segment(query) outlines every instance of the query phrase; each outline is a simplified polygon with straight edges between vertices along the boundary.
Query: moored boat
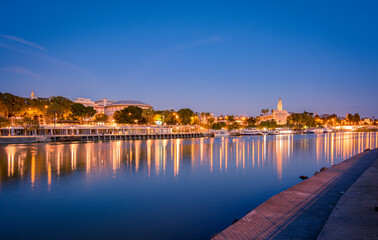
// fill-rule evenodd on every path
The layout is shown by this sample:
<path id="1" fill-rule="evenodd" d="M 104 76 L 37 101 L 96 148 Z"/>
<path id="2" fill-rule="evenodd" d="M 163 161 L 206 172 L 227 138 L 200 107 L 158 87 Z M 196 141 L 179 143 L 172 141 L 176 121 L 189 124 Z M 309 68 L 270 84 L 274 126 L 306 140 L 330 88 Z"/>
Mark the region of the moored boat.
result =
<path id="1" fill-rule="evenodd" d="M 214 132 L 214 137 L 226 137 L 230 136 L 230 133 L 224 130 L 218 130 Z"/>

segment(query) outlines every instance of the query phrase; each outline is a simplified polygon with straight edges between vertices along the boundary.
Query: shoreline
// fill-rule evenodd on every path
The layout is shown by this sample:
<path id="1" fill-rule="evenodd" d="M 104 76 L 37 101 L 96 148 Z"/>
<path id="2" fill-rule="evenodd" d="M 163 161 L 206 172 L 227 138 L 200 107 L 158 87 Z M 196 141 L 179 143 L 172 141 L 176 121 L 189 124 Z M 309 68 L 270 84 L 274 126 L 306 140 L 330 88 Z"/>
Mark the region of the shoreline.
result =
<path id="1" fill-rule="evenodd" d="M 215 137 L 213 132 L 184 132 L 182 133 L 179 132 L 175 133 L 166 133 L 144 134 L 100 134 L 78 135 L 41 135 L 23 136 L 19 135 L 15 136 L 0 136 L 0 145 L 13 144 L 38 143 L 61 142 L 75 142 L 98 141 L 123 140 L 136 140 L 171 139 L 192 138 Z M 323 133 L 294 133 L 292 134 L 283 134 L 285 135 L 276 134 L 260 135 L 262 134 L 252 135 L 242 135 L 244 134 L 226 136 L 231 137 L 272 136 L 300 135 L 325 134 Z M 360 132 L 350 132 L 353 133 L 362 133 Z M 375 133 L 372 130 L 371 133 Z M 362 132 L 365 133 L 370 133 L 368 132 Z"/>
<path id="2" fill-rule="evenodd" d="M 162 134 L 131 134 L 127 135 L 121 134 L 114 134 L 92 135 L 64 135 L 42 136 L 0 136 L 0 144 L 13 144 L 36 143 L 62 142 L 74 142 L 99 141 L 122 140 L 132 140 L 165 139 L 170 139 L 193 138 L 212 137 L 215 135 L 211 133 L 164 133 Z"/>
<path id="3" fill-rule="evenodd" d="M 222 231 L 212 237 L 213 240 L 236 239 L 316 239 L 322 230 L 335 207 L 343 195 L 365 172 L 378 158 L 378 149 L 362 152 L 333 166 L 325 171 L 319 173 L 279 193 L 265 201 L 239 220 Z"/>

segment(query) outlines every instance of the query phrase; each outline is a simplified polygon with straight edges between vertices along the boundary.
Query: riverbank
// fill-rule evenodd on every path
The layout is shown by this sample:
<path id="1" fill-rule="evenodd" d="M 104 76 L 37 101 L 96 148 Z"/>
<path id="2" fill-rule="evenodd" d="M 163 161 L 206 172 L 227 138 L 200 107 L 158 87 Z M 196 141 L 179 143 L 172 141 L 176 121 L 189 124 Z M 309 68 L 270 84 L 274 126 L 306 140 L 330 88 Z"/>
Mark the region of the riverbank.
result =
<path id="1" fill-rule="evenodd" d="M 347 213 L 353 205 L 340 202 L 341 208 L 348 208 L 342 211 L 336 209 L 333 214 L 334 209 L 346 191 L 348 198 L 355 198 L 357 195 L 353 187 L 349 192 L 350 187 L 364 174 L 366 170 L 377 165 L 378 153 L 378 149 L 361 153 L 334 166 L 272 197 L 247 214 L 247 215 L 212 238 L 213 240 L 229 239 L 316 239 L 325 225 L 325 228 L 321 235 L 322 239 L 334 239 L 339 237 L 339 235 L 333 235 L 329 238 L 326 234 L 332 234 L 334 224 L 344 220 L 338 212 Z M 366 178 L 374 182 L 377 178 L 377 174 L 367 173 Z M 360 201 L 362 209 L 363 207 L 363 201 L 371 201 L 371 199 L 360 199 L 356 198 L 355 201 Z M 370 188 L 357 188 L 361 191 L 368 192 Z M 335 219 L 329 224 L 325 224 L 330 216 L 330 220 Z M 366 193 L 365 197 L 370 198 L 373 196 Z M 349 213 L 349 217 L 355 217 Z M 375 231 L 370 228 L 370 232 Z M 341 235 L 339 239 L 344 239 Z M 375 217 L 370 214 L 371 218 Z M 340 231 L 344 231 L 343 227 Z"/>
<path id="2" fill-rule="evenodd" d="M 41 136 L 12 136 L 0 137 L 0 144 L 12 144 L 29 143 L 52 142 L 60 142 L 83 141 L 92 141 L 115 140 L 136 140 L 159 139 L 166 139 L 189 138 L 212 137 L 215 135 L 211 133 L 192 133 L 179 133 L 145 134 L 127 134 L 129 135 L 121 134 L 106 134 L 76 135 L 63 135 Z"/>

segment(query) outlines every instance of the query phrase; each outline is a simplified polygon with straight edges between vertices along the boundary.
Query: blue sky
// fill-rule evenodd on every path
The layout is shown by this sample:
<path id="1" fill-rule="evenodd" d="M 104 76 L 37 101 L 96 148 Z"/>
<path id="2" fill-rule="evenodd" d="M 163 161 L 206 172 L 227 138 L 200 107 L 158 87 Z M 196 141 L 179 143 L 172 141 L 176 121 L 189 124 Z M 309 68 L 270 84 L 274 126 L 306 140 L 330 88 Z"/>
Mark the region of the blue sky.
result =
<path id="1" fill-rule="evenodd" d="M 33 89 L 38 96 L 62 95 L 71 98 L 84 97 L 96 100 L 105 97 L 114 100 L 139 100 L 153 105 L 155 109 L 177 109 L 188 106 L 197 112 L 208 111 L 215 113 L 257 115 L 262 108 L 275 108 L 279 97 L 283 98 L 284 108 L 292 112 L 310 111 L 320 113 L 333 113 L 342 114 L 358 112 L 365 116 L 378 116 L 377 96 L 378 78 L 378 3 L 373 1 L 124 1 L 14 1 L 0 2 L 0 91 L 28 97 Z"/>

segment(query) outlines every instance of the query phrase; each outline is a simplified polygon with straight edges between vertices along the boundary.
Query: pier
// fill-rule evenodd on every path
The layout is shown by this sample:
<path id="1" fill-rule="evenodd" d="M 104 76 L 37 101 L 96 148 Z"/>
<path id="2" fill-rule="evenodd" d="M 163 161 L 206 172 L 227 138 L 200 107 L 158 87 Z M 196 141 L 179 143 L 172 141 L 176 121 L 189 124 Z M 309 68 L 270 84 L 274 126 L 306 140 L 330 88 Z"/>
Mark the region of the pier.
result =
<path id="1" fill-rule="evenodd" d="M 173 126 L 155 127 L 140 126 L 136 127 L 126 126 L 96 126 L 70 125 L 50 126 L 46 125 L 35 131 L 26 131 L 19 127 L 15 127 L 2 129 L 2 135 L 0 138 L 0 144 L 21 143 L 46 142 L 84 141 L 120 140 L 136 140 L 159 139 L 195 138 L 204 137 L 212 137 L 214 133 L 209 133 L 201 130 L 198 126 Z"/>

